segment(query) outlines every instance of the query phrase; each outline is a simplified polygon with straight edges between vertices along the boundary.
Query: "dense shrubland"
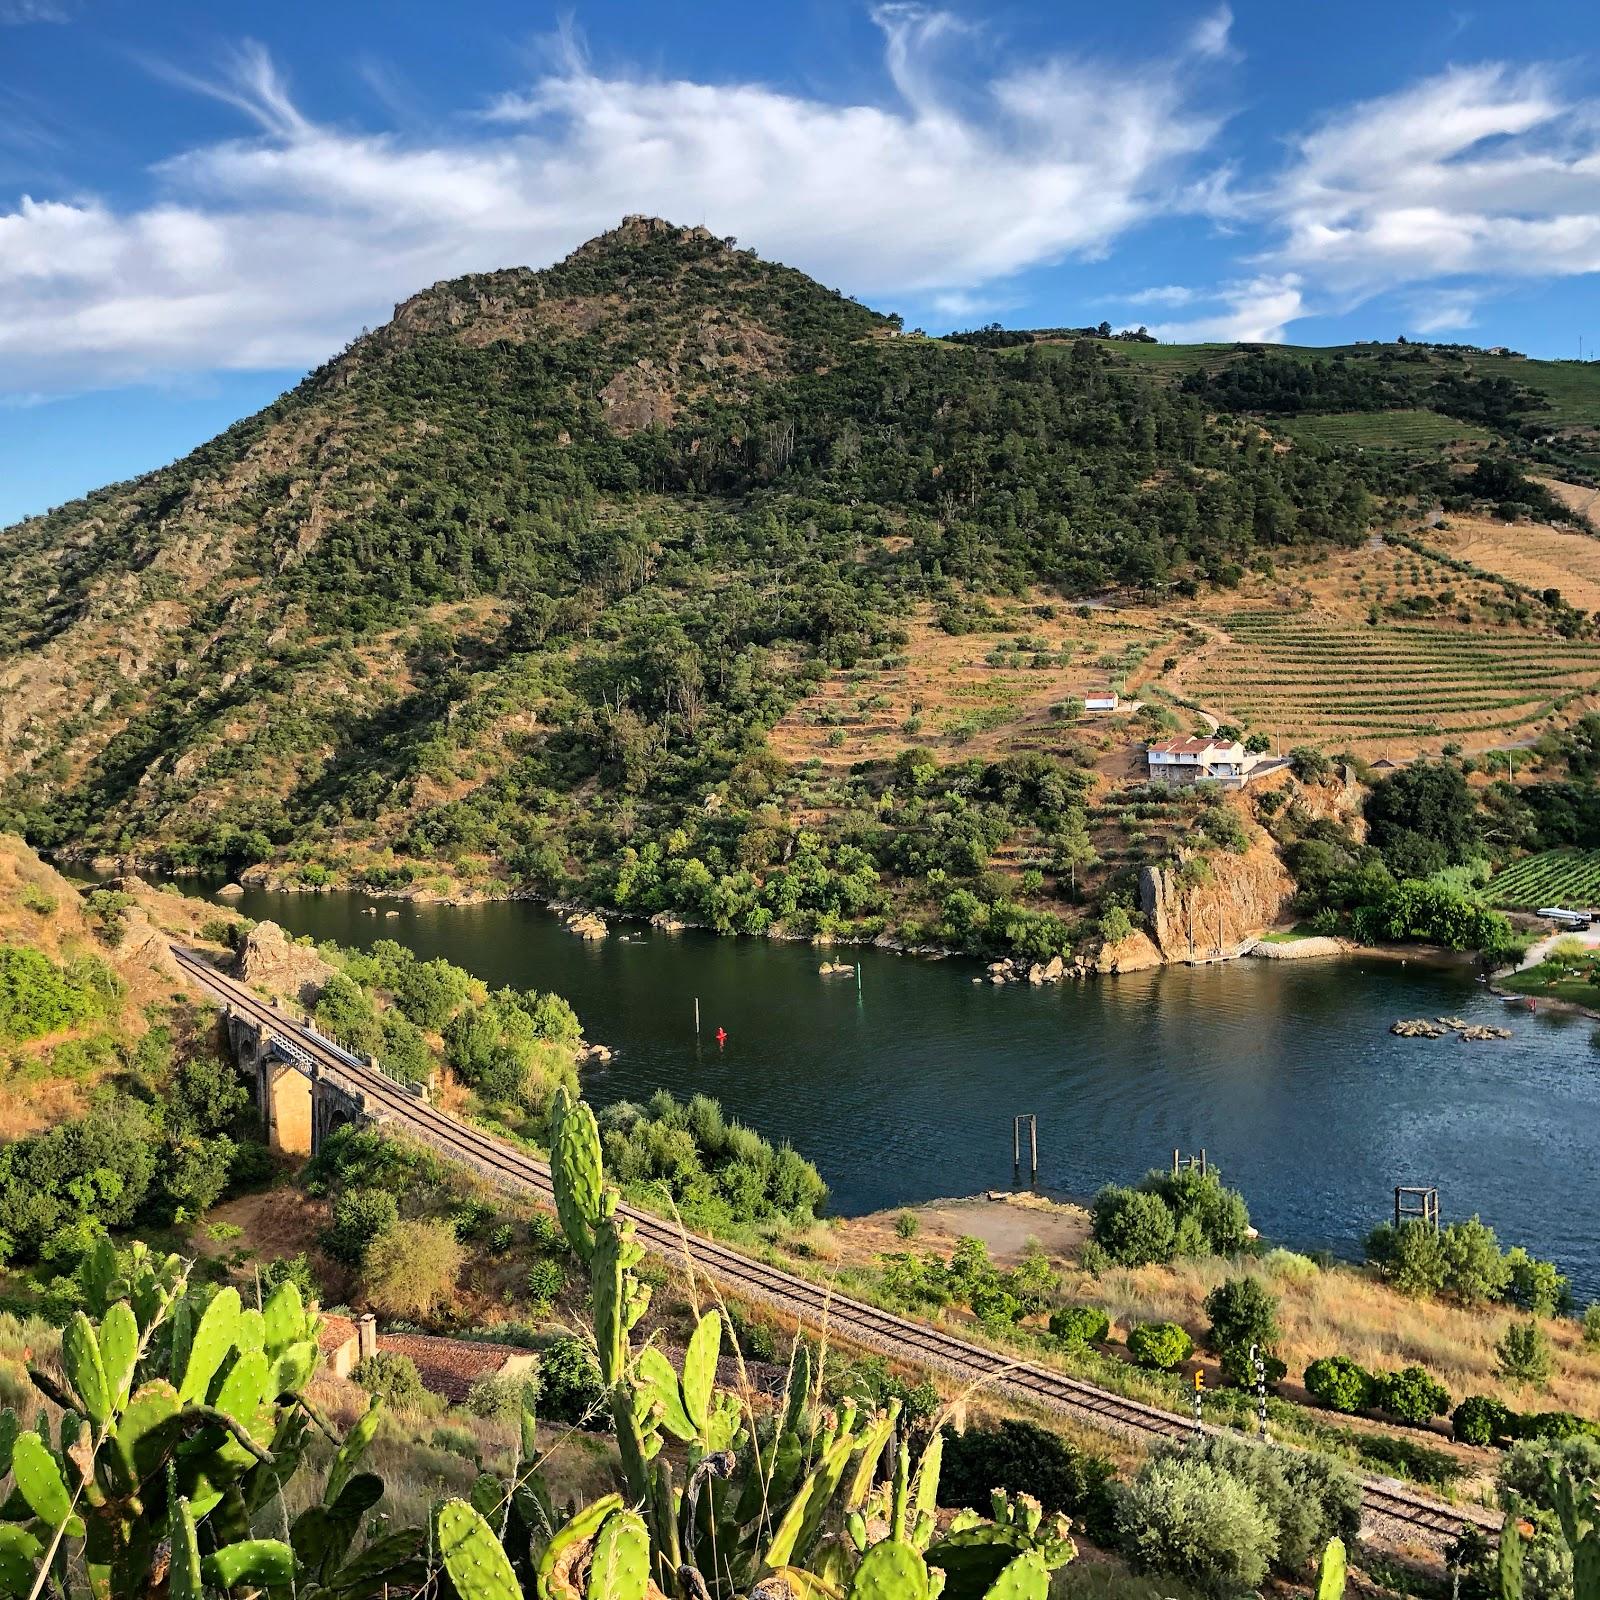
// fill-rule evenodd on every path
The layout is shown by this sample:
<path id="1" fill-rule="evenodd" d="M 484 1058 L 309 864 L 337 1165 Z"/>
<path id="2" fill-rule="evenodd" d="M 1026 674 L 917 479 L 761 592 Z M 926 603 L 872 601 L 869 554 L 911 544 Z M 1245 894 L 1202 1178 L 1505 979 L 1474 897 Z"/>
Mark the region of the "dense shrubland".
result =
<path id="1" fill-rule="evenodd" d="M 664 1193 L 690 1226 L 715 1229 L 771 1221 L 804 1227 L 820 1213 L 828 1191 L 815 1166 L 786 1144 L 777 1148 L 754 1130 L 725 1118 L 718 1102 L 700 1093 L 681 1103 L 666 1091 L 658 1091 L 643 1108 L 628 1102 L 613 1102 L 599 1115 L 608 1169 L 625 1192 L 659 1208 Z"/>
<path id="2" fill-rule="evenodd" d="M 188 670 L 108 688 L 109 708 L 34 730 L 42 746 L 0 793 L 0 810 L 40 842 L 147 851 L 171 865 L 236 869 L 265 858 L 313 883 L 331 876 L 377 888 L 473 881 L 644 911 L 665 909 L 723 929 L 872 932 L 901 916 L 890 890 L 915 889 L 910 916 L 976 948 L 1052 954 L 1069 940 L 1073 894 L 1007 895 L 984 881 L 997 845 L 1025 823 L 1071 822 L 1057 795 L 989 794 L 964 770 L 877 810 L 891 773 L 872 773 L 861 804 L 812 827 L 808 774 L 788 771 L 765 741 L 778 716 L 831 670 L 869 663 L 902 648 L 913 606 L 960 619 L 972 594 L 1229 582 L 1269 551 L 1362 538 L 1369 518 L 1368 468 L 1313 448 L 1282 452 L 1253 425 L 1217 423 L 1209 401 L 1152 380 L 1092 341 L 1011 352 L 886 337 L 886 321 L 790 272 L 688 236 L 622 235 L 549 271 L 444 285 L 274 405 L 173 467 L 14 529 L 0 582 L 1 648 L 38 650 L 75 627 L 86 596 L 124 569 L 141 605 L 170 601 L 184 610 L 165 643 Z M 232 564 L 187 585 L 152 555 L 174 534 L 229 543 Z M 665 389 L 654 426 L 627 424 L 597 396 L 640 385 Z M 505 315 L 507 336 L 480 340 L 452 326 Z M 579 301 L 604 314 L 564 319 L 549 308 Z M 920 859 L 940 817 L 952 836 Z M 272 470 L 234 472 L 268 453 Z"/>
<path id="3" fill-rule="evenodd" d="M 1348 933 L 1365 942 L 1423 942 L 1495 954 L 1512 947 L 1511 925 L 1485 902 L 1480 887 L 1488 878 L 1486 824 L 1459 765 L 1443 761 L 1419 763 L 1373 781 L 1364 806 L 1368 837 L 1362 842 L 1344 821 L 1313 817 L 1292 800 L 1276 812 L 1270 825 L 1298 887 L 1296 907 L 1315 932 Z M 1304 751 L 1301 768 L 1314 775 L 1324 759 Z"/>
<path id="4" fill-rule="evenodd" d="M 581 1039 L 581 1025 L 569 1004 L 557 994 L 506 987 L 492 992 L 465 970 L 440 958 L 424 961 L 394 941 L 379 940 L 366 952 L 325 944 L 320 951 L 337 969 L 318 997 L 314 1018 L 319 1028 L 350 1049 L 376 1056 L 390 1073 L 405 1082 L 423 1083 L 440 1061 L 489 1108 L 509 1108 L 522 1117 L 541 1118 L 555 1087 L 576 1088 L 574 1049 Z"/>

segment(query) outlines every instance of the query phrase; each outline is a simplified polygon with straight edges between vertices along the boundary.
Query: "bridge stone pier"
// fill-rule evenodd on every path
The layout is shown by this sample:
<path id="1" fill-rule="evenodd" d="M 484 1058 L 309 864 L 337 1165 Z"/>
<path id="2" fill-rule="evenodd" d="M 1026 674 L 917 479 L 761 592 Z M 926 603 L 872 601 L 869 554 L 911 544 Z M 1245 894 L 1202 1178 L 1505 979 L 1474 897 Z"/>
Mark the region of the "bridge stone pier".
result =
<path id="1" fill-rule="evenodd" d="M 225 1015 L 229 1042 L 237 1064 L 254 1080 L 268 1145 L 275 1152 L 299 1155 L 315 1154 L 325 1137 L 340 1126 L 379 1120 L 360 1091 L 339 1081 L 335 1075 L 295 1048 L 287 1037 L 292 1025 L 286 1017 L 283 1037 L 230 1007 Z"/>

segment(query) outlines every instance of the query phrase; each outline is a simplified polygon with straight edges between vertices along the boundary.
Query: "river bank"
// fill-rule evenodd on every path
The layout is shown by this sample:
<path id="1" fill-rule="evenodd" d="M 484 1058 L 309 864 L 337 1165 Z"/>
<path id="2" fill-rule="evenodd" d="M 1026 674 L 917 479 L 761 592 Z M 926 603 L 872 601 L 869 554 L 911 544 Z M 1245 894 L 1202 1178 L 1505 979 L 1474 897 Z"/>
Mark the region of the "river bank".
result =
<path id="1" fill-rule="evenodd" d="M 1410 950 L 1312 961 L 1175 965 L 1057 985 L 987 984 L 980 962 L 911 960 L 872 946 L 850 952 L 862 980 L 822 977 L 816 946 L 632 926 L 625 936 L 580 940 L 548 908 L 522 900 L 446 907 L 331 891 L 316 895 L 249 890 L 220 904 L 302 935 L 365 948 L 385 937 L 467 968 L 490 985 L 555 991 L 574 1004 L 586 1035 L 616 1048 L 613 1062 L 584 1068 L 584 1091 L 598 1107 L 667 1089 L 681 1099 L 703 1091 L 737 1118 L 815 1161 L 832 1189 L 830 1211 L 849 1216 L 1012 1185 L 1012 1116 L 1032 1111 L 1040 1123 L 1040 1185 L 1052 1193 L 1082 1196 L 1201 1148 L 1248 1197 L 1261 1231 L 1299 1250 L 1357 1254 L 1363 1234 L 1390 1210 L 1395 1183 L 1438 1183 L 1450 1217 L 1479 1212 L 1507 1238 L 1558 1261 L 1584 1293 L 1600 1292 L 1600 1241 L 1585 1221 L 1600 1174 L 1600 1060 L 1585 1018 L 1512 1014 L 1460 958 Z M 1397 1017 L 1445 1015 L 1511 1025 L 1514 1039 L 1482 1045 L 1396 1038 L 1388 1030 Z"/>

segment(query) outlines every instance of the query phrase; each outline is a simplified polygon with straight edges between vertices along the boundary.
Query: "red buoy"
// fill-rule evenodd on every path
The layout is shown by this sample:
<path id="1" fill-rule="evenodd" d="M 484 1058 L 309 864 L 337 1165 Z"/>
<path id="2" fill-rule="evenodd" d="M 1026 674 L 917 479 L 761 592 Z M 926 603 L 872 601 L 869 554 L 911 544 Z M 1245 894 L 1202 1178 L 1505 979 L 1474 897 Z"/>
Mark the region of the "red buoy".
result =
<path id="1" fill-rule="evenodd" d="M 715 1035 L 716 1040 L 720 1049 L 724 1047 L 726 1040 L 728 1036 L 725 1029 L 719 1026 Z"/>

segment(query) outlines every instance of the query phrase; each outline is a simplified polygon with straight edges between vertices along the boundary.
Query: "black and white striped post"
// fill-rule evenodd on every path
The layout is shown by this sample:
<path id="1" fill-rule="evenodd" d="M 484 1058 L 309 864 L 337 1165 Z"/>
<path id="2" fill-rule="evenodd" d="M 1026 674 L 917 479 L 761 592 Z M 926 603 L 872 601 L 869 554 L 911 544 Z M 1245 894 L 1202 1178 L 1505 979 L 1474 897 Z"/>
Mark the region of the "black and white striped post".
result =
<path id="1" fill-rule="evenodd" d="M 1255 1380 L 1257 1399 L 1258 1432 L 1262 1441 L 1267 1442 L 1269 1438 L 1268 1427 L 1266 1367 L 1265 1356 L 1259 1345 L 1252 1344 L 1249 1357 Z"/>
<path id="2" fill-rule="evenodd" d="M 1197 1444 L 1204 1438 L 1203 1419 L 1204 1370 L 1197 1366 L 1193 1375 L 1193 1439 Z"/>

